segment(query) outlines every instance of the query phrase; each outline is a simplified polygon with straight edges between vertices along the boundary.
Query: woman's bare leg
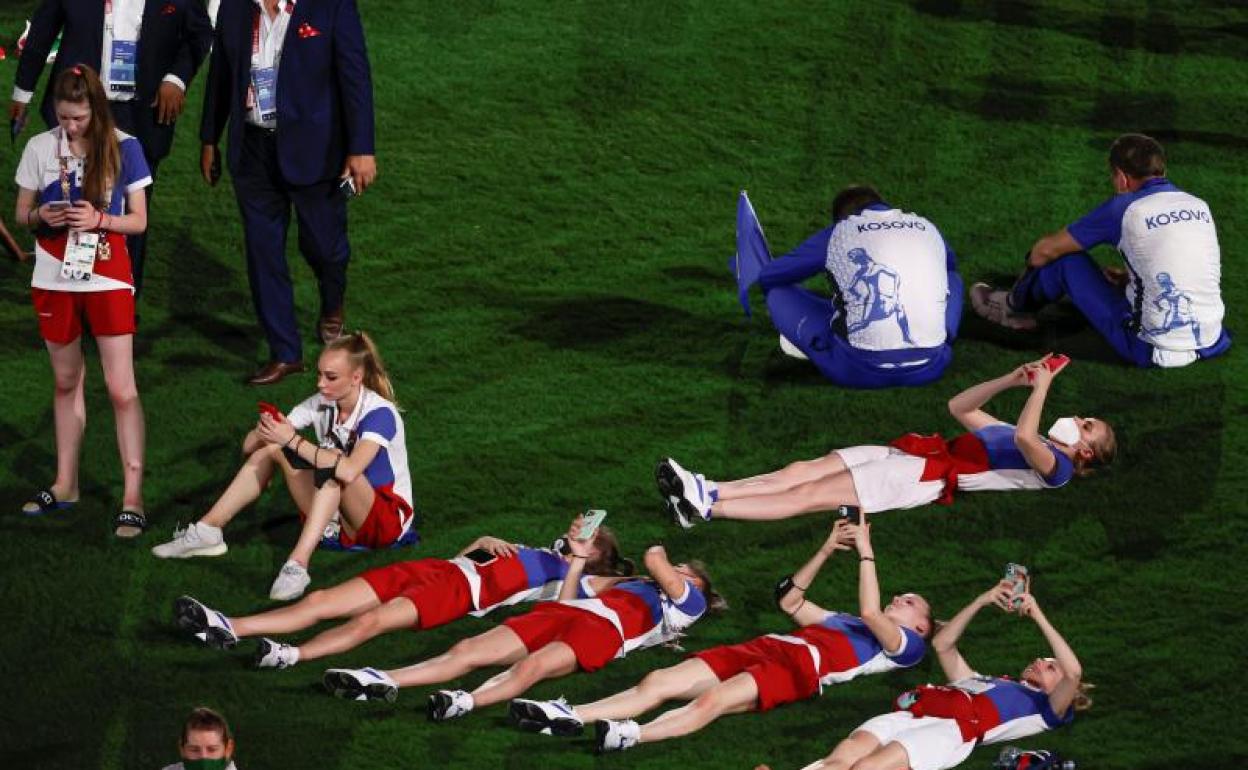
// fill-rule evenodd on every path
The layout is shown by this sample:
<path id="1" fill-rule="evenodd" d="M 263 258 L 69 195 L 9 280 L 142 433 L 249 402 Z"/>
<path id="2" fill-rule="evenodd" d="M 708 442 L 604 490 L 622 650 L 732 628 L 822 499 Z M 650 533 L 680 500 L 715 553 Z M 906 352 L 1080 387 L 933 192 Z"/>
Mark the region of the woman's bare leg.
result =
<path id="1" fill-rule="evenodd" d="M 335 479 L 330 479 L 314 492 L 311 503 L 304 511 L 305 517 L 300 535 L 288 558 L 307 567 L 313 554 L 323 537 L 325 529 L 335 512 L 341 511 L 343 516 L 342 527 L 351 535 L 364 523 L 372 506 L 375 493 L 365 476 L 361 474 L 345 487 Z"/>
<path id="2" fill-rule="evenodd" d="M 380 606 L 377 596 L 366 581 L 357 577 L 331 588 L 314 591 L 295 603 L 269 611 L 253 615 L 229 619 L 237 637 L 284 634 L 302 630 L 322 621 L 356 615 Z"/>
<path id="3" fill-rule="evenodd" d="M 791 489 L 796 486 L 844 471 L 846 467 L 839 454 L 833 452 L 823 457 L 812 460 L 794 462 L 779 470 L 739 480 L 718 482 L 718 500 L 728 500 L 751 496 L 776 494 Z"/>
<path id="4" fill-rule="evenodd" d="M 310 470 L 298 470 L 291 468 L 282 454 L 281 447 L 269 444 L 258 448 L 248 456 L 230 484 L 200 521 L 215 527 L 224 527 L 244 508 L 254 502 L 269 483 L 277 469 L 281 469 L 286 477 L 287 486 L 297 506 L 304 512 L 310 506 L 314 490 Z"/>
<path id="5" fill-rule="evenodd" d="M 758 698 L 757 683 L 749 673 L 741 673 L 715 685 L 684 706 L 666 712 L 640 728 L 639 742 L 653 742 L 683 736 L 701 729 L 722 715 L 743 712 L 753 708 Z"/>
<path id="6" fill-rule="evenodd" d="M 460 641 L 444 654 L 401 669 L 384 672 L 401 687 L 441 683 L 458 677 L 478 668 L 494 665 L 509 665 L 525 657 L 529 653 L 520 638 L 507 626 L 498 626 L 482 634 Z"/>
<path id="7" fill-rule="evenodd" d="M 539 681 L 571 674 L 577 670 L 577 662 L 573 650 L 564 642 L 554 641 L 518 661 L 507 670 L 491 678 L 471 693 L 474 707 L 487 706 L 518 697 Z"/>
<path id="8" fill-rule="evenodd" d="M 84 392 L 85 363 L 80 338 L 66 344 L 46 343 L 54 376 L 54 394 L 53 401 L 57 464 L 56 477 L 50 489 L 59 501 L 77 501 L 79 493 L 78 485 L 79 459 L 86 418 Z"/>
<path id="9" fill-rule="evenodd" d="M 644 713 L 669 700 L 691 700 L 719 683 L 719 679 L 705 662 L 697 658 L 692 658 L 674 666 L 649 673 L 634 687 L 595 702 L 575 707 L 576 715 L 586 723 L 598 720 L 632 718 Z"/>
<path id="10" fill-rule="evenodd" d="M 133 367 L 133 334 L 125 335 L 101 336 L 96 338 L 107 389 L 114 411 L 117 440 L 124 478 L 123 509 L 143 513 L 142 485 L 144 468 L 145 423 Z M 139 531 L 123 526 L 121 534 L 136 535 Z"/>
<path id="11" fill-rule="evenodd" d="M 327 630 L 298 646 L 300 660 L 307 661 L 350 650 L 379 635 L 391 631 L 413 627 L 418 619 L 418 613 L 414 605 L 407 598 L 397 597 L 390 601 L 361 613 L 344 623 Z"/>
<path id="12" fill-rule="evenodd" d="M 855 763 L 868 757 L 881 748 L 879 740 L 873 734 L 860 730 L 856 730 L 847 738 L 839 743 L 828 756 L 809 765 L 802 770 L 848 770 L 855 767 Z"/>
<path id="13" fill-rule="evenodd" d="M 763 520 L 777 520 L 817 511 L 829 510 L 841 505 L 860 505 L 852 476 L 847 469 L 841 472 L 799 485 L 789 490 L 775 494 L 745 497 L 729 500 L 721 499 L 712 505 L 712 517 L 718 519 Z"/>

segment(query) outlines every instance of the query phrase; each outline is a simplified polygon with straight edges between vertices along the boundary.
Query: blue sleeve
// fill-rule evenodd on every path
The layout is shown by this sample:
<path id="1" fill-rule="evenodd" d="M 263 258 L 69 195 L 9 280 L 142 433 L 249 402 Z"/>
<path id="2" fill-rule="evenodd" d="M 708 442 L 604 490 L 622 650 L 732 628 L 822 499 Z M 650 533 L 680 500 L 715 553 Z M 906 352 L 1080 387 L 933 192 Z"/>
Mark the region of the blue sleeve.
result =
<path id="1" fill-rule="evenodd" d="M 946 253 L 946 268 L 948 272 L 957 272 L 957 258 L 953 249 L 949 246 L 947 242 L 944 242 Z"/>
<path id="2" fill-rule="evenodd" d="M 827 251 L 833 227 L 829 226 L 810 237 L 791 252 L 765 265 L 759 275 L 759 283 L 764 291 L 779 286 L 799 283 L 824 271 L 827 259 Z"/>
<path id="3" fill-rule="evenodd" d="M 360 421 L 357 432 L 359 436 L 364 437 L 370 434 L 383 438 L 387 442 L 392 441 L 397 433 L 397 422 L 394 414 L 389 408 L 377 408 L 365 415 Z"/>
<path id="4" fill-rule="evenodd" d="M 901 628 L 903 640 L 902 648 L 895 654 L 891 655 L 885 650 L 885 654 L 898 665 L 904 667 L 911 667 L 921 662 L 926 653 L 926 643 L 919 634 L 908 628 Z"/>
<path id="5" fill-rule="evenodd" d="M 1059 716 L 1053 711 L 1047 696 L 1039 696 L 1041 701 L 1040 706 L 1040 714 L 1047 727 L 1054 728 L 1070 724 L 1074 718 L 1074 710 L 1073 706 L 1068 708 L 1065 713 Z"/>
<path id="6" fill-rule="evenodd" d="M 684 595 L 678 599 L 672 598 L 673 605 L 683 613 L 691 617 L 697 617 L 703 614 L 707 608 L 707 602 L 701 591 L 691 582 L 686 579 Z"/>
<path id="7" fill-rule="evenodd" d="M 142 147 L 136 138 L 130 137 L 120 143 L 119 147 L 121 158 L 121 187 L 126 192 L 132 192 L 151 183 L 151 173 L 143 153 Z"/>
<path id="8" fill-rule="evenodd" d="M 1059 487 L 1064 485 L 1070 481 L 1074 475 L 1074 465 L 1071 459 L 1051 445 L 1049 445 L 1049 449 L 1054 455 L 1056 462 L 1054 469 L 1050 475 L 1044 478 L 1046 484 L 1052 487 Z"/>
<path id="9" fill-rule="evenodd" d="M 1084 251 L 1100 244 L 1116 245 L 1121 238 L 1122 218 L 1126 208 L 1132 200 L 1131 195 L 1116 195 L 1083 217 L 1067 227 L 1068 231 Z"/>

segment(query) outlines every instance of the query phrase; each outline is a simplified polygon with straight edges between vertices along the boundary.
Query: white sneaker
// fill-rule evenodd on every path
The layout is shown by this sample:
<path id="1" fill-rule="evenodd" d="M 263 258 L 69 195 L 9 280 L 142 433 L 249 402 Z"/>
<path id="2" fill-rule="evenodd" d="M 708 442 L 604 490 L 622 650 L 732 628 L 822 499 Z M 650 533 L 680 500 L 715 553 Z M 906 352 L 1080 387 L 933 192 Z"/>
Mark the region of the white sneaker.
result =
<path id="1" fill-rule="evenodd" d="M 272 585 L 270 592 L 270 598 L 279 601 L 290 601 L 301 596 L 310 583 L 311 579 L 306 567 L 292 560 L 288 560 L 283 566 Z"/>
<path id="2" fill-rule="evenodd" d="M 254 663 L 257 668 L 269 668 L 284 669 L 294 666 L 299 660 L 299 649 L 291 645 L 276 642 L 266 637 L 262 637 L 258 643 Z"/>
<path id="3" fill-rule="evenodd" d="M 471 694 L 462 690 L 438 690 L 429 697 L 427 708 L 427 714 L 430 721 L 442 722 L 463 716 L 472 711 L 474 704 Z"/>
<path id="4" fill-rule="evenodd" d="M 152 547 L 151 551 L 157 558 L 187 558 L 197 556 L 218 556 L 226 553 L 228 549 L 224 541 L 222 529 L 196 521 L 183 529 L 175 529 L 174 536 L 170 542 Z"/>
<path id="5" fill-rule="evenodd" d="M 596 744 L 598 753 L 623 750 L 633 747 L 639 742 L 640 732 L 640 725 L 635 720 L 601 720 L 596 723 Z"/>
<path id="6" fill-rule="evenodd" d="M 520 729 L 543 734 L 568 737 L 580 735 L 583 731 L 583 722 L 563 697 L 548 701 L 540 701 L 521 698 L 513 699 L 510 705 L 510 715 L 513 721 Z"/>
<path id="7" fill-rule="evenodd" d="M 189 596 L 183 596 L 175 600 L 173 607 L 175 623 L 182 630 L 190 632 L 195 638 L 209 646 L 219 649 L 233 648 L 239 640 L 233 629 L 228 617 Z"/>
<path id="8" fill-rule="evenodd" d="M 1010 329 L 1021 330 L 1035 330 L 1039 324 L 1034 315 L 1016 312 L 1009 307 L 1008 300 L 1009 291 L 994 289 L 986 283 L 973 284 L 969 291 L 972 307 L 977 314 L 988 321 Z"/>
<path id="9" fill-rule="evenodd" d="M 336 697 L 359 701 L 369 701 L 384 700 L 393 703 L 397 698 L 399 686 L 393 679 L 383 672 L 373 668 L 361 669 L 328 669 L 323 676 L 323 684 L 328 691 Z"/>
<path id="10" fill-rule="evenodd" d="M 779 335 L 779 345 L 782 352 L 789 357 L 801 360 L 809 360 L 807 355 L 784 335 Z"/>
<path id="11" fill-rule="evenodd" d="M 711 502 L 707 483 L 703 475 L 693 473 L 683 468 L 673 458 L 664 458 L 656 468 L 656 483 L 670 513 L 678 525 L 685 529 L 691 529 L 697 520 L 709 521 L 711 517 Z"/>

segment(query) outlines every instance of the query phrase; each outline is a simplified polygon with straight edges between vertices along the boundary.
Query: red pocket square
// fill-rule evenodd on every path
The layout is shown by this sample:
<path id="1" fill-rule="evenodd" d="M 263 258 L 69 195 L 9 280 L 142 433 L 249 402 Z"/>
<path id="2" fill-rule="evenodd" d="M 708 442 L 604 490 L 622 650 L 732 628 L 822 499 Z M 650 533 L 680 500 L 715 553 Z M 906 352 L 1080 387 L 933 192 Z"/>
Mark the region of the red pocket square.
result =
<path id="1" fill-rule="evenodd" d="M 299 37 L 303 39 L 319 36 L 322 34 L 320 31 L 307 22 L 302 22 L 297 30 Z"/>
<path id="2" fill-rule="evenodd" d="M 175 14 L 177 10 L 176 6 L 172 3 L 168 3 L 162 7 L 161 14 L 164 15 L 171 15 Z"/>

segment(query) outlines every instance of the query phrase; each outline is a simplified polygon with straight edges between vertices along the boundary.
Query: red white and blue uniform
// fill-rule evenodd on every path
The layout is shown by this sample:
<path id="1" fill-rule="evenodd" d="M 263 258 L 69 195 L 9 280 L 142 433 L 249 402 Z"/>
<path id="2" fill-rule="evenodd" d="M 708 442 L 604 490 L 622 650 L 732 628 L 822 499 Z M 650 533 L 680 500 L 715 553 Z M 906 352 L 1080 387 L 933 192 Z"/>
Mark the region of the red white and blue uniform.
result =
<path id="1" fill-rule="evenodd" d="M 1052 710 L 1048 695 L 1041 690 L 1026 683 L 1003 677 L 985 677 L 978 674 L 943 686 L 925 686 L 906 694 L 898 711 L 873 718 L 857 728 L 874 735 L 883 745 L 895 740 L 906 749 L 912 770 L 941 770 L 959 765 L 978 744 L 992 744 L 1026 737 L 1068 724 L 1074 719 L 1073 706 L 1060 716 Z"/>
<path id="2" fill-rule="evenodd" d="M 774 325 L 781 334 L 799 348 L 826 377 L 842 386 L 865 388 L 924 385 L 939 378 L 952 359 L 951 343 L 958 332 L 962 303 L 962 281 L 956 269 L 956 257 L 930 219 L 880 203 L 818 232 L 784 257 L 765 263 L 757 275 Z M 831 300 L 797 285 L 826 270 L 836 294 Z"/>
<path id="3" fill-rule="evenodd" d="M 431 558 L 401 562 L 367 571 L 359 577 L 367 581 L 382 604 L 396 597 L 406 598 L 416 607 L 418 615 L 417 627 L 423 629 L 439 626 L 469 614 L 480 617 L 499 607 L 529 601 L 555 599 L 567 570 L 567 562 L 555 551 L 518 545 L 515 554 L 494 557 L 484 563 L 462 556 L 447 560 Z M 578 596 L 589 596 L 586 576 L 578 588 Z"/>
<path id="4" fill-rule="evenodd" d="M 1028 270 L 1011 291 L 1009 303 L 1016 310 L 1033 311 L 1067 296 L 1124 359 L 1141 366 L 1179 367 L 1226 352 L 1231 338 L 1222 326 L 1224 307 L 1220 292 L 1220 250 L 1215 223 L 1207 203 L 1161 177 L 1147 180 L 1137 191 L 1116 195 L 1066 229 L 1083 250 L 1104 244 L 1120 250 L 1130 278 L 1125 290 L 1113 286 L 1085 250 L 1064 256 L 1040 268 Z"/>
<path id="5" fill-rule="evenodd" d="M 406 446 L 403 420 L 396 405 L 363 385 L 352 414 L 341 420 L 336 402 L 315 394 L 292 409 L 286 418 L 297 431 L 313 426 L 319 446 L 350 453 L 358 440 L 370 441 L 381 447 L 363 474 L 375 493 L 374 506 L 363 526 L 352 535 L 342 531 L 341 539 L 344 546 L 361 545 L 372 548 L 386 547 L 405 534 L 413 524 L 413 495 Z"/>
<path id="6" fill-rule="evenodd" d="M 1030 467 L 1025 457 L 1015 444 L 1016 427 L 1006 423 L 997 423 L 946 441 L 937 436 L 910 434 L 897 440 L 890 446 L 860 446 L 835 450 L 849 469 L 861 507 L 868 513 L 914 507 L 934 502 L 951 503 L 954 490 L 971 491 L 1038 490 L 1063 486 L 1073 478 L 1075 468 L 1072 460 L 1050 443 L 1045 442 L 1056 462 L 1053 469 L 1047 476 Z"/>
<path id="7" fill-rule="evenodd" d="M 902 642 L 896 651 L 886 651 L 862 619 L 848 613 L 830 612 L 821 622 L 805 626 L 789 634 L 768 634 L 740 644 L 715 647 L 692 655 L 707 664 L 722 682 L 740 673 L 749 673 L 758 687 L 757 708 L 762 711 L 819 694 L 823 686 L 847 682 L 858 676 L 885 672 L 917 665 L 926 654 L 926 644 L 920 635 L 908 628 L 901 628 Z"/>
<path id="8" fill-rule="evenodd" d="M 581 668 L 589 672 L 600 668 L 614 658 L 622 657 L 634 650 L 673 641 L 706 612 L 707 602 L 700 590 L 689 581 L 685 581 L 682 595 L 674 599 L 666 595 L 653 579 L 637 578 L 620 582 L 595 597 L 543 603 L 527 614 L 504 621 L 532 653 L 554 641 L 566 643 L 573 651 Z"/>

